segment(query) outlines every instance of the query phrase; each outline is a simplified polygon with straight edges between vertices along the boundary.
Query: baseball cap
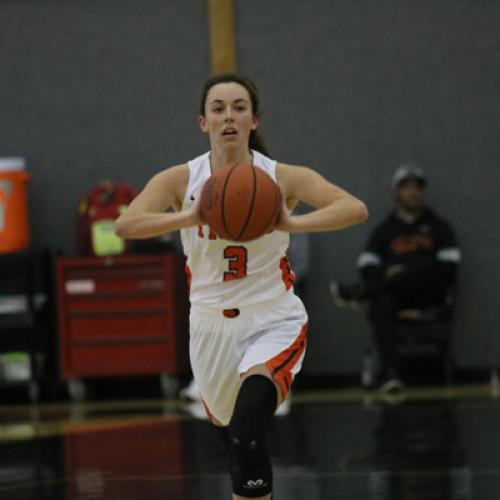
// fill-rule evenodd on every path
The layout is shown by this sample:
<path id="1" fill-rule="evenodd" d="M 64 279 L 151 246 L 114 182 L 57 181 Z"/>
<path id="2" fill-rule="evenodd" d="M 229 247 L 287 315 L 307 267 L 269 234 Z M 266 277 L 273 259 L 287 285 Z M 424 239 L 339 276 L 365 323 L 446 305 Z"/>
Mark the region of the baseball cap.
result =
<path id="1" fill-rule="evenodd" d="M 411 163 L 407 163 L 400 166 L 396 169 L 393 175 L 391 182 L 391 186 L 393 189 L 398 187 L 401 183 L 407 180 L 414 179 L 422 183 L 422 185 L 425 185 L 427 181 L 426 176 L 424 170 L 420 167 L 416 165 Z"/>

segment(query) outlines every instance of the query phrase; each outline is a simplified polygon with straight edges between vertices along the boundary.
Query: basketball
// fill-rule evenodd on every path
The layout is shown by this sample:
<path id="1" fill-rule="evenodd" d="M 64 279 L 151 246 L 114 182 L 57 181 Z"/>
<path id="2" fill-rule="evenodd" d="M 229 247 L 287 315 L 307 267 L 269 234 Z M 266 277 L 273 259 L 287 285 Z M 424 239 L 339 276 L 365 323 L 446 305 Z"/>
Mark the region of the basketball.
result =
<path id="1" fill-rule="evenodd" d="M 281 209 L 281 193 L 277 184 L 263 169 L 249 164 L 240 163 L 226 166 L 214 172 L 204 185 L 202 190 L 200 206 L 202 217 L 220 238 L 240 242 L 250 241 L 260 237 L 267 233 L 272 231 L 279 217 Z"/>

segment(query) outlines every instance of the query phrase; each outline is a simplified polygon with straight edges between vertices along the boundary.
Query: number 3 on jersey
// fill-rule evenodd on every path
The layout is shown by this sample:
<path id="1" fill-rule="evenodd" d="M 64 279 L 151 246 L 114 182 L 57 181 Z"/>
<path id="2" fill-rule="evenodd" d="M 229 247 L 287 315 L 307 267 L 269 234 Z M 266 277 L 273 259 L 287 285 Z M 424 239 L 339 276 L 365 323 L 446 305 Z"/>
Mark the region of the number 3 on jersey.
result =
<path id="1" fill-rule="evenodd" d="M 247 273 L 247 249 L 242 246 L 229 246 L 224 249 L 224 258 L 228 260 L 229 271 L 224 272 L 223 280 L 226 281 L 241 279 L 245 277 Z"/>

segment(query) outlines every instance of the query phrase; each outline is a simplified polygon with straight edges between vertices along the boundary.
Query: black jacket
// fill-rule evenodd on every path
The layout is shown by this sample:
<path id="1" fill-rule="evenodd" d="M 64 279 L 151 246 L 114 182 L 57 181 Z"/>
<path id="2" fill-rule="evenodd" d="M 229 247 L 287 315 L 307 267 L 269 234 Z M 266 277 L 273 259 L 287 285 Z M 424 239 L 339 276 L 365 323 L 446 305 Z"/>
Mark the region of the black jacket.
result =
<path id="1" fill-rule="evenodd" d="M 358 266 L 364 280 L 368 282 L 373 279 L 379 279 L 386 269 L 395 264 L 404 264 L 407 269 L 421 271 L 425 274 L 432 269 L 443 284 L 450 284 L 454 279 L 460 259 L 460 252 L 454 232 L 449 223 L 437 215 L 427 207 L 420 216 L 413 222 L 409 223 L 398 217 L 395 210 L 386 219 L 377 226 L 371 234 L 365 249 L 358 259 Z"/>

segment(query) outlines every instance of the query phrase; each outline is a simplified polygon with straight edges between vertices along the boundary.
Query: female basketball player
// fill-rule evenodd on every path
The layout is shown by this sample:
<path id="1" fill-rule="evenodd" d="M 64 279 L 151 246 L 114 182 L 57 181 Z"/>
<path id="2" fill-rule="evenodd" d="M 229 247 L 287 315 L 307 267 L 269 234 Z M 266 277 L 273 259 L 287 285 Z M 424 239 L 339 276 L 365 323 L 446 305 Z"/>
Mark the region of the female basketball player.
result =
<path id="1" fill-rule="evenodd" d="M 199 121 L 200 129 L 210 137 L 210 151 L 184 164 L 169 168 L 155 175 L 116 223 L 116 233 L 123 238 L 149 238 L 179 229 L 190 275 L 190 356 L 193 373 L 211 421 L 219 430 L 231 459 L 231 475 L 235 500 L 249 498 L 270 499 L 272 490 L 272 470 L 265 442 L 266 432 L 277 407 L 285 397 L 302 363 L 306 344 L 307 315 L 301 300 L 293 293 L 292 276 L 286 255 L 290 232 L 313 232 L 339 230 L 367 219 L 367 209 L 363 203 L 307 167 L 282 164 L 270 159 L 257 131 L 259 120 L 259 104 L 257 88 L 249 79 L 235 74 L 223 74 L 209 79 L 203 88 Z M 265 170 L 279 185 L 284 202 L 276 230 L 257 239 L 243 244 L 220 239 L 204 224 L 199 211 L 199 195 L 205 182 L 214 171 L 228 164 L 251 163 Z M 291 215 L 292 210 L 301 201 L 314 209 L 304 215 Z M 164 212 L 172 207 L 175 212 Z"/>

